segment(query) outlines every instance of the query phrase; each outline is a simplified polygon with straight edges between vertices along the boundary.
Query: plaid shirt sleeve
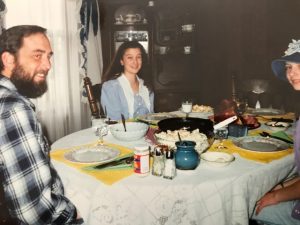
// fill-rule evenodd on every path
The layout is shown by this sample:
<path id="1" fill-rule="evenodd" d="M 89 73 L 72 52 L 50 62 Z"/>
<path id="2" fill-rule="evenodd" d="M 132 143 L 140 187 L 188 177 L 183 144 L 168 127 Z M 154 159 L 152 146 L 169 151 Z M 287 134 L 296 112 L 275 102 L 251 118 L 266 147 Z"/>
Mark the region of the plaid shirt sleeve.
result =
<path id="1" fill-rule="evenodd" d="M 0 162 L 1 172 L 4 179 L 2 183 L 5 193 L 5 195 L 11 215 L 21 221 L 21 224 L 67 224 L 72 222 L 76 217 L 76 208 L 64 195 L 62 183 L 56 171 L 50 163 L 49 151 L 49 147 L 43 135 L 40 123 L 37 120 L 34 110 L 23 102 L 14 102 L 13 108 L 7 103 L 1 102 L 2 107 L 4 103 L 10 109 L 2 111 L 0 118 Z"/>

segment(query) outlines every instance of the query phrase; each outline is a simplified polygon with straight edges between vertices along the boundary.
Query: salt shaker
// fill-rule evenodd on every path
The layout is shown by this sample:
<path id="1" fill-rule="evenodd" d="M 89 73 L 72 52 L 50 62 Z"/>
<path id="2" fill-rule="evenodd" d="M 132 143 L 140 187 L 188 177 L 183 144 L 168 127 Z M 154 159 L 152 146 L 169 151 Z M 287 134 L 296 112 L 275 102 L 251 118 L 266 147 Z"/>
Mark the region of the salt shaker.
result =
<path id="1" fill-rule="evenodd" d="M 172 150 L 170 150 L 166 152 L 165 167 L 164 166 L 163 178 L 169 179 L 173 179 L 176 175 L 176 168 L 175 164 L 174 151 Z"/>
<path id="2" fill-rule="evenodd" d="M 157 146 L 156 148 L 155 146 L 153 157 L 152 171 L 152 175 L 158 176 L 162 176 L 163 175 L 164 165 L 164 154 L 161 147 Z"/>

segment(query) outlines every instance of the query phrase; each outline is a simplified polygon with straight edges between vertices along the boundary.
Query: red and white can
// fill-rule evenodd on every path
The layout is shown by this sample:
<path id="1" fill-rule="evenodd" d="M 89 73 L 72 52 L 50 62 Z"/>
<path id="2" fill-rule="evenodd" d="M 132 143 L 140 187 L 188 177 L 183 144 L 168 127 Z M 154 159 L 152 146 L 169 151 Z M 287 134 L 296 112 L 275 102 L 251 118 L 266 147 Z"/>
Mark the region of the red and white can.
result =
<path id="1" fill-rule="evenodd" d="M 143 145 L 139 146 L 134 147 L 135 151 L 134 152 L 134 172 L 139 176 L 143 177 L 148 175 L 150 171 L 150 167 L 149 152 L 149 146 Z"/>

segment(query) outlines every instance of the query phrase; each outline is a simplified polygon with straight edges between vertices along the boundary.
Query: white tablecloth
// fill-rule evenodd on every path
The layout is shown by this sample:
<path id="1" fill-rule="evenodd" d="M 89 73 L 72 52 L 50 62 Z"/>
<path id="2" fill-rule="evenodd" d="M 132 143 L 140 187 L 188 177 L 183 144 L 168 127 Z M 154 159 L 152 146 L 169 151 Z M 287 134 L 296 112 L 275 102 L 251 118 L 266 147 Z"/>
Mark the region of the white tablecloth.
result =
<path id="1" fill-rule="evenodd" d="M 66 195 L 76 204 L 87 225 L 103 225 L 107 224 L 120 225 L 149 225 L 169 225 L 180 224 L 185 225 L 189 224 L 214 225 L 241 225 L 248 224 L 248 218 L 252 213 L 256 202 L 262 195 L 287 176 L 295 173 L 293 155 L 289 155 L 279 160 L 274 161 L 268 164 L 263 164 L 241 158 L 239 155 L 235 155 L 236 160 L 227 167 L 219 168 L 210 167 L 202 161 L 195 171 L 183 171 L 177 170 L 177 175 L 174 180 L 168 180 L 161 177 L 149 176 L 142 178 L 133 175 L 112 185 L 106 185 L 91 177 L 54 160 L 52 160 L 65 185 Z M 59 140 L 52 145 L 52 150 L 89 143 L 97 139 L 92 129 L 86 129 L 67 136 Z M 110 134 L 105 137 L 106 141 L 131 147 L 146 142 L 142 140 L 125 144 L 115 140 Z"/>

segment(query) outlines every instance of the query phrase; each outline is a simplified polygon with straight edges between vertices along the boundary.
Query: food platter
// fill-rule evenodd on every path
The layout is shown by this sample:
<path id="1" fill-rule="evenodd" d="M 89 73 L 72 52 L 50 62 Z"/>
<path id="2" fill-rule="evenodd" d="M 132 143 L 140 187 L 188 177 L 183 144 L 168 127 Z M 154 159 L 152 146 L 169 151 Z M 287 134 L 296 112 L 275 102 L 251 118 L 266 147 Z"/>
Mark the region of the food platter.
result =
<path id="1" fill-rule="evenodd" d="M 196 129 L 190 132 L 190 131 L 183 129 L 179 130 L 172 131 L 168 130 L 167 132 L 162 132 L 164 131 L 154 133 L 154 137 L 159 144 L 166 145 L 170 147 L 168 148 L 172 148 L 176 147 L 176 142 L 179 141 L 178 136 L 180 136 L 182 141 L 194 141 L 196 144 L 195 148 L 198 153 L 200 154 L 209 148 L 210 144 L 209 141 L 204 133 L 200 133 L 198 129 Z"/>
<path id="2" fill-rule="evenodd" d="M 66 159 L 72 162 L 81 163 L 86 163 L 90 164 L 91 163 L 95 163 L 100 164 L 110 162 L 114 160 L 120 155 L 120 151 L 118 149 L 112 148 L 108 146 L 95 145 L 93 146 L 85 146 L 75 149 L 77 150 L 72 150 L 64 155 L 65 159 Z"/>
<path id="3" fill-rule="evenodd" d="M 287 150 L 290 146 L 286 143 L 280 140 L 272 139 L 274 138 L 255 136 L 247 136 L 245 137 L 237 138 L 233 140 L 234 145 L 235 145 L 240 148 L 251 151 L 258 152 L 275 152 Z"/>
<path id="4" fill-rule="evenodd" d="M 169 118 L 174 118 L 178 116 L 176 115 L 171 113 L 167 113 L 167 112 L 165 113 L 155 113 L 143 115 L 137 117 L 137 120 L 151 124 L 152 124 L 156 125 L 159 121 Z"/>

